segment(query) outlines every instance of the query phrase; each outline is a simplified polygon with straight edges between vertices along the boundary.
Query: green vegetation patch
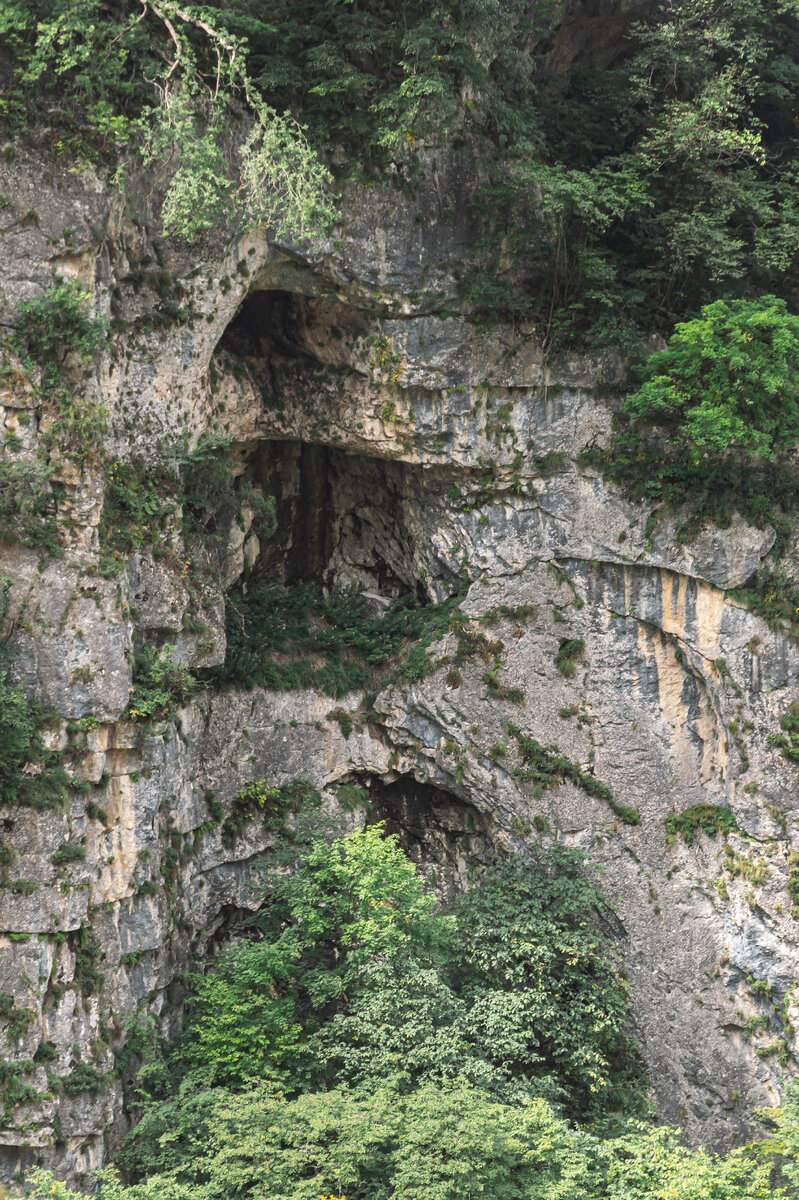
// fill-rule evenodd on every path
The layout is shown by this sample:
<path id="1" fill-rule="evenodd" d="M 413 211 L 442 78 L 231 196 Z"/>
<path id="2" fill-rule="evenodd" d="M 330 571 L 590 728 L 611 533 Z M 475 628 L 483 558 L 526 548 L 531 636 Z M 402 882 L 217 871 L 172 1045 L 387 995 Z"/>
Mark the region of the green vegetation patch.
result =
<path id="1" fill-rule="evenodd" d="M 626 988 L 605 933 L 614 915 L 583 873 L 581 857 L 559 847 L 489 868 L 482 880 L 448 910 L 437 905 L 398 846 L 373 827 L 348 838 L 315 845 L 292 875 L 271 876 L 260 912 L 226 952 L 199 978 L 183 1038 L 165 1055 L 150 1024 L 136 1023 L 116 1063 L 120 1071 L 133 1053 L 145 1063 L 137 1082 L 141 1119 L 128 1136 L 118 1159 L 130 1182 L 123 1186 L 112 1168 L 98 1173 L 101 1200 L 186 1200 L 262 1194 L 278 1200 L 460 1200 L 466 1190 L 496 1200 L 594 1196 L 654 1200 L 672 1193 L 698 1200 L 786 1200 L 799 1163 L 799 1098 L 794 1088 L 769 1115 L 777 1129 L 762 1142 L 731 1151 L 725 1158 L 685 1146 L 680 1132 L 645 1120 L 645 1080 L 626 1026 Z M 32 1198 L 83 1199 L 37 1167 L 27 1178 Z"/>
<path id="2" fill-rule="evenodd" d="M 107 323 L 91 314 L 91 297 L 75 279 L 59 280 L 35 299 L 18 303 L 14 315 L 15 334 L 9 339 L 0 339 L 0 377 L 6 379 L 12 388 L 21 384 L 31 392 L 31 404 L 44 409 L 50 420 L 43 426 L 35 457 L 5 457 L 0 464 L 0 535 L 53 555 L 62 550 L 55 512 L 64 487 L 54 480 L 53 455 L 67 457 L 82 469 L 101 460 L 107 423 L 103 404 L 85 395 L 85 373 L 107 338 Z M 6 451 L 19 450 L 20 441 L 9 434 L 5 446 Z M 8 347 L 17 356 L 18 368 L 1 352 Z"/>
<path id="3" fill-rule="evenodd" d="M 792 702 L 780 720 L 781 734 L 771 733 L 768 738 L 770 745 L 781 750 L 784 757 L 789 761 L 799 764 L 799 703 Z"/>
<path id="4" fill-rule="evenodd" d="M 699 804 L 677 813 L 671 813 L 666 819 L 665 826 L 668 844 L 672 844 L 677 837 L 681 837 L 688 844 L 693 842 L 698 832 L 703 832 L 711 836 L 721 833 L 725 836 L 733 832 L 740 832 L 734 815 L 729 808 L 711 804 Z"/>
<path id="5" fill-rule="evenodd" d="M 57 500 L 62 488 L 52 481 L 53 469 L 42 459 L 20 459 L 0 459 L 0 533 L 2 537 L 54 555 L 60 553 L 61 547 L 55 513 Z"/>
<path id="6" fill-rule="evenodd" d="M 13 681 L 11 656 L 8 643 L 0 637 L 0 802 L 5 805 L 41 809 L 62 808 L 68 800 L 72 781 L 61 765 L 62 754 L 47 749 L 40 734 L 46 719 L 38 704 L 28 696 L 22 687 Z M 0 576 L 0 625 L 8 612 L 11 580 Z"/>
<path id="7" fill-rule="evenodd" d="M 705 519 L 728 525 L 736 511 L 758 527 L 774 523 L 781 538 L 787 533 L 785 515 L 799 508 L 799 478 L 789 454 L 799 435 L 799 317 L 788 311 L 785 301 L 772 295 L 757 299 L 717 301 L 702 308 L 700 316 L 677 325 L 666 349 L 650 356 L 640 369 L 641 386 L 622 406 L 618 436 L 611 451 L 587 451 L 583 460 L 600 468 L 611 480 L 622 485 L 633 498 L 687 511 L 681 537 L 691 538 Z"/>
<path id="8" fill-rule="evenodd" d="M 95 1095 L 108 1084 L 105 1076 L 89 1065 L 79 1063 L 68 1075 L 61 1077 L 61 1082 L 64 1092 L 70 1096 L 77 1096 L 86 1094 Z"/>
<path id="9" fill-rule="evenodd" d="M 786 635 L 794 641 L 799 635 L 799 585 L 780 570 L 766 566 L 762 568 L 745 586 L 732 589 L 726 594 L 742 603 L 756 615 L 761 617 L 772 630 Z"/>
<path id="10" fill-rule="evenodd" d="M 571 638 L 562 640 L 554 659 L 555 666 L 565 678 L 573 678 L 577 670 L 577 661 L 584 650 L 584 640 Z"/>
<path id="11" fill-rule="evenodd" d="M 0 1019 L 7 1037 L 11 1042 L 18 1043 L 36 1019 L 36 1014 L 34 1010 L 26 1007 L 18 1007 L 15 1003 L 13 997 L 6 993 L 0 992 Z"/>
<path id="12" fill-rule="evenodd" d="M 58 867 L 77 862 L 82 861 L 86 858 L 86 850 L 85 846 L 74 842 L 65 842 L 53 855 L 51 860 L 53 864 Z"/>
<path id="13" fill-rule="evenodd" d="M 76 985 L 84 996 L 98 995 L 103 989 L 105 977 L 97 965 L 102 958 L 102 949 L 90 926 L 83 924 L 75 933 L 72 938 L 75 963 L 73 977 Z"/>
<path id="14" fill-rule="evenodd" d="M 377 678 L 421 679 L 435 668 L 428 648 L 450 630 L 459 628 L 466 620 L 458 608 L 459 597 L 453 597 L 436 605 L 420 606 L 411 595 L 395 600 L 383 618 L 371 617 L 355 595 L 337 591 L 326 597 L 312 584 L 287 587 L 279 584 L 257 583 L 244 594 L 228 597 L 226 609 L 227 658 L 223 666 L 204 670 L 202 677 L 223 686 L 260 686 L 277 692 L 311 687 L 337 699 L 351 692 L 371 687 Z"/>
<path id="15" fill-rule="evenodd" d="M 16 329 L 14 344 L 23 356 L 23 362 L 29 371 L 39 370 L 42 399 L 52 407 L 54 418 L 51 430 L 43 437 L 44 445 L 54 447 L 81 465 L 99 462 L 103 452 L 103 438 L 108 424 L 101 401 L 88 399 L 76 385 L 75 372 L 82 373 L 98 354 L 106 341 L 109 326 L 105 320 L 90 314 L 91 296 L 76 279 L 58 279 L 54 285 L 37 298 L 17 304 L 15 316 Z"/>
<path id="16" fill-rule="evenodd" d="M 506 733 L 515 737 L 521 760 L 520 765 L 514 769 L 513 775 L 523 782 L 532 783 L 534 796 L 539 797 L 547 790 L 568 780 L 578 786 L 589 795 L 604 801 L 625 824 L 636 825 L 640 823 L 640 814 L 633 808 L 617 801 L 609 787 L 560 753 L 556 745 L 544 747 L 537 740 L 522 732 L 517 726 L 508 723 L 504 726 Z"/>
<path id="17" fill-rule="evenodd" d="M 0 1100 L 3 1106 L 3 1125 L 8 1126 L 15 1107 L 38 1099 L 38 1093 L 31 1083 L 27 1081 L 25 1077 L 33 1074 L 36 1070 L 36 1064 L 30 1060 L 19 1062 L 11 1062 L 0 1058 Z"/>
<path id="18" fill-rule="evenodd" d="M 101 572 L 112 577 L 124 570 L 130 556 L 146 548 L 157 558 L 171 559 L 176 570 L 182 573 L 186 567 L 175 548 L 176 535 L 181 528 L 186 542 L 198 534 L 210 548 L 219 541 L 233 519 L 242 524 L 244 508 L 252 512 L 252 529 L 264 542 L 276 532 L 275 498 L 261 496 L 249 481 L 238 481 L 234 473 L 235 462 L 230 451 L 230 438 L 213 435 L 204 436 L 191 451 L 184 445 L 159 445 L 150 456 L 135 455 L 105 462 L 104 506 L 100 524 Z"/>
<path id="19" fill-rule="evenodd" d="M 161 212 L 165 231 L 194 241 L 200 234 L 231 218 L 237 227 L 259 224 L 282 227 L 287 235 L 300 239 L 325 230 L 335 216 L 327 194 L 329 177 L 284 104 L 279 113 L 270 107 L 248 70 L 247 35 L 264 29 L 260 11 L 241 23 L 246 10 L 239 7 L 224 17 L 215 9 L 149 4 L 140 12 L 88 0 L 78 6 L 59 0 L 43 9 L 24 3 L 14 5 L 3 14 L 3 36 L 11 73 L 0 116 L 15 131 L 32 125 L 55 96 L 63 103 L 57 128 L 51 131 L 55 152 L 86 165 L 116 159 L 120 168 L 172 166 Z M 248 117 L 233 148 L 230 143 L 239 124 L 233 113 L 244 108 Z"/>
<path id="20" fill-rule="evenodd" d="M 141 723 L 173 719 L 178 709 L 196 692 L 197 680 L 188 667 L 173 657 L 175 646 L 165 644 L 159 651 L 147 644 L 140 644 L 134 653 L 132 694 L 126 716 L 128 720 Z"/>
<path id="21" fill-rule="evenodd" d="M 190 1144 L 209 1119 L 210 1088 L 245 1094 L 256 1081 L 267 1081 L 288 1099 L 346 1084 L 370 1092 L 389 1081 L 403 1094 L 430 1084 L 446 1090 L 457 1080 L 499 1103 L 522 1108 L 534 1097 L 545 1096 L 574 1114 L 642 1111 L 645 1084 L 637 1051 L 628 1034 L 626 993 L 595 912 L 608 913 L 606 902 L 582 874 L 580 856 L 560 849 L 539 851 L 531 859 L 498 865 L 448 912 L 440 909 L 394 838 L 386 838 L 378 825 L 329 843 L 316 842 L 293 874 L 270 877 L 264 906 L 245 937 L 205 975 L 196 977 L 192 1014 L 180 1044 L 163 1060 L 144 1069 L 155 1097 L 119 1159 L 134 1179 L 172 1167 L 192 1171 Z M 182 1131 L 177 1139 L 160 1139 L 169 1128 Z"/>
<path id="22" fill-rule="evenodd" d="M 286 815 L 319 808 L 321 804 L 321 795 L 307 780 L 299 779 L 278 786 L 270 785 L 265 779 L 249 783 L 237 793 L 230 812 L 221 823 L 222 842 L 227 848 L 233 845 L 248 823 L 259 818 L 264 828 L 287 832 L 285 822 Z"/>

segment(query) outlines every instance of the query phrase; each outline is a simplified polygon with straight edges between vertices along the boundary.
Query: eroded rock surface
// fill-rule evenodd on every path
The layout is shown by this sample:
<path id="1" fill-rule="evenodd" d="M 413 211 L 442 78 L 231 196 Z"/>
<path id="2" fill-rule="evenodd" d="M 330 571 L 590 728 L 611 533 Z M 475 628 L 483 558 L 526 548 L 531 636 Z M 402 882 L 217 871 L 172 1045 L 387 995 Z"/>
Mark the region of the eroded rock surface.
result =
<path id="1" fill-rule="evenodd" d="M 341 786 L 363 788 L 437 888 L 449 895 L 493 854 L 552 839 L 582 848 L 619 914 L 619 947 L 658 1111 L 697 1139 L 721 1148 L 745 1136 L 751 1109 L 774 1101 L 797 1060 L 791 1013 L 797 980 L 797 925 L 788 886 L 799 817 L 796 770 L 768 741 L 795 695 L 799 650 L 726 594 L 755 572 L 775 535 L 738 523 L 678 540 L 679 517 L 654 519 L 580 463 L 584 447 L 608 445 L 624 382 L 621 360 L 576 357 L 556 367 L 546 362 L 532 329 L 477 331 L 456 310 L 452 266 L 470 239 L 461 171 L 441 165 L 412 204 L 393 191 L 363 190 L 349 196 L 339 242 L 300 251 L 251 235 L 225 250 L 159 248 L 163 272 L 180 292 L 181 316 L 165 314 L 147 276 L 154 238 L 145 218 L 133 221 L 103 179 L 59 177 L 44 188 L 39 160 L 0 164 L 0 190 L 22 211 L 36 186 L 39 226 L 5 235 L 12 269 L 0 282 L 8 308 L 46 286 L 51 266 L 92 286 L 97 311 L 116 316 L 111 349 L 86 385 L 110 413 L 109 453 L 121 460 L 209 433 L 230 437 L 242 477 L 277 501 L 278 533 L 262 545 L 247 514 L 219 529 L 210 547 L 186 542 L 176 521 L 172 545 L 159 555 L 143 547 L 116 576 L 104 571 L 99 530 L 104 474 L 75 472 L 58 494 L 64 553 L 52 558 L 10 541 L 0 544 L 0 573 L 13 579 L 11 615 L 16 674 L 54 716 L 48 735 L 55 749 L 83 739 L 70 769 L 87 784 L 64 812 L 4 808 L 2 842 L 14 851 L 13 886 L 0 888 L 0 989 L 34 1015 L 18 1040 L 3 1036 L 2 1057 L 22 1065 L 46 1042 L 55 1057 L 26 1076 L 38 1097 L 10 1111 L 0 1135 L 4 1175 L 38 1157 L 79 1178 L 107 1157 L 124 1125 L 120 1083 L 109 1076 L 131 1020 L 148 1012 L 171 1030 L 180 1018 L 180 976 L 221 936 L 232 915 L 258 903 L 253 885 L 271 837 L 254 819 L 224 837 L 223 824 L 245 782 L 311 780 L 335 812 Z M 367 720 L 360 692 L 337 701 L 309 692 L 202 689 L 174 721 L 149 728 L 127 720 L 133 638 L 174 645 L 177 657 L 197 667 L 224 661 L 224 594 L 254 573 L 355 588 L 379 611 L 397 594 L 439 601 L 465 588 L 462 610 L 493 647 L 459 661 L 454 632 L 430 646 L 434 670 L 419 682 L 375 683 Z M 612 795 L 567 779 L 539 794 L 524 776 L 523 737 L 553 748 Z M 5 431 L 23 430 L 6 453 L 30 457 L 39 445 L 37 397 L 21 378 L 0 393 Z M 730 809 L 739 829 L 724 836 L 667 837 L 667 817 L 701 803 Z M 105 1077 L 95 1092 L 59 1095 L 49 1075 L 68 1076 L 80 1063 Z M 52 857 L 68 842 L 85 847 L 85 858 L 57 867 Z M 555 660 L 569 642 L 578 647 L 566 672 Z M 62 254 L 64 226 L 81 245 Z M 747 1032 L 761 1015 L 769 1028 Z"/>

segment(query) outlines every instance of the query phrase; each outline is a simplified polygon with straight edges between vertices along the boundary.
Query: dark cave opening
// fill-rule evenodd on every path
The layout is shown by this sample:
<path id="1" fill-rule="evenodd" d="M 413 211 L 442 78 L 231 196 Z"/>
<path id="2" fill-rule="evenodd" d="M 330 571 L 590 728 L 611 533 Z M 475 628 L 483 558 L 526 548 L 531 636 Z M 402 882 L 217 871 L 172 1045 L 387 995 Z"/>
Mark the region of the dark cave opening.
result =
<path id="1" fill-rule="evenodd" d="M 497 859 L 499 853 L 491 820 L 474 805 L 433 784 L 420 782 L 407 773 L 388 783 L 375 778 L 366 779 L 370 801 L 368 823 L 384 822 L 387 833 L 396 835 L 400 845 L 442 900 L 450 901 L 473 883 L 485 867 Z"/>
<path id="2" fill-rule="evenodd" d="M 260 550 L 254 573 L 290 584 L 308 582 L 381 596 L 390 599 L 412 592 L 423 602 L 429 599 L 419 577 L 423 556 L 423 529 L 413 505 L 414 488 L 413 469 L 404 464 L 346 453 L 331 446 L 288 441 L 264 441 L 257 446 L 249 470 L 264 494 L 276 498 L 277 532 Z"/>
<path id="3" fill-rule="evenodd" d="M 264 577 L 287 584 L 308 583 L 362 593 L 384 602 L 412 593 L 421 604 L 457 590 L 460 580 L 445 565 L 430 562 L 431 515 L 451 478 L 395 458 L 372 456 L 337 446 L 335 431 L 323 435 L 312 429 L 309 438 L 267 436 L 241 446 L 245 477 L 261 494 L 275 498 L 277 526 L 274 536 L 260 544 L 251 565 L 252 578 Z M 364 379 L 353 363 L 353 348 L 368 331 L 365 314 L 338 301 L 275 290 L 254 291 L 245 298 L 220 341 L 221 361 L 237 376 L 245 375 L 260 393 L 266 415 L 265 429 L 284 426 L 293 413 L 312 426 L 325 387 L 328 395 L 344 378 Z"/>
<path id="4" fill-rule="evenodd" d="M 368 326 L 367 315 L 357 309 L 334 299 L 275 289 L 254 290 L 245 296 L 223 335 L 219 345 L 239 359 L 268 361 L 274 370 L 279 371 L 284 365 L 298 360 L 311 366 L 328 365 L 342 357 L 337 351 L 346 341 L 366 334 Z"/>

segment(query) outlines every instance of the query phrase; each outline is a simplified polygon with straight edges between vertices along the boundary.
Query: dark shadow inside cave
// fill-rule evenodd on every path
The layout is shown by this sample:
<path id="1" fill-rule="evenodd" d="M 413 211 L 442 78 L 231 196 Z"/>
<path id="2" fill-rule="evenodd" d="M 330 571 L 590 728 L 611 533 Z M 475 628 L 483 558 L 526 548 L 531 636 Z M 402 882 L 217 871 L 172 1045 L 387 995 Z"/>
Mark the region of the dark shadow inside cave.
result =
<path id="1" fill-rule="evenodd" d="M 256 447 L 248 468 L 263 493 L 275 497 L 278 531 L 260 550 L 255 572 L 287 583 L 312 582 L 392 598 L 414 591 L 422 601 L 428 598 L 419 581 L 425 530 L 415 498 L 418 494 L 414 470 L 405 464 L 345 453 L 330 446 L 289 441 L 264 441 Z"/>
<path id="2" fill-rule="evenodd" d="M 442 473 L 396 459 L 349 452 L 336 446 L 334 433 L 311 440 L 265 438 L 241 447 L 246 479 L 264 495 L 276 498 L 277 533 L 260 547 L 252 566 L 252 575 L 291 584 L 308 582 L 367 594 L 379 604 L 412 592 L 422 604 L 439 595 L 457 590 L 460 581 L 448 567 L 430 562 L 431 517 L 452 480 Z M 337 301 L 280 291 L 254 291 L 246 297 L 221 339 L 220 350 L 229 370 L 244 371 L 262 395 L 265 414 L 274 411 L 278 428 L 292 412 L 313 425 L 323 387 L 334 388 L 340 380 L 355 373 L 361 385 L 363 377 L 346 364 L 339 348 L 368 332 L 362 312 Z"/>
<path id="3" fill-rule="evenodd" d="M 441 899 L 449 902 L 474 882 L 484 868 L 497 858 L 492 821 L 472 804 L 433 784 L 420 782 L 410 775 L 403 775 L 387 784 L 374 777 L 364 781 L 368 786 L 370 809 L 368 823 L 385 822 L 386 832 L 397 835 L 400 846 L 417 866 Z"/>

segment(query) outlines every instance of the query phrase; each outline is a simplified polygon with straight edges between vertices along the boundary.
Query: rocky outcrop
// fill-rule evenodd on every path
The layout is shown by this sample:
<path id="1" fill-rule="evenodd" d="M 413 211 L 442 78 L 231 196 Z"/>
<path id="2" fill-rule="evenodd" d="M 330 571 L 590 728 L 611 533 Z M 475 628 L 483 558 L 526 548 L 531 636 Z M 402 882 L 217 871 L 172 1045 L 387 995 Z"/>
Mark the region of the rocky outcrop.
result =
<path id="1" fill-rule="evenodd" d="M 230 438 L 241 477 L 277 502 L 278 533 L 261 543 L 248 508 L 193 542 L 176 516 L 157 553 L 144 544 L 112 575 L 100 544 L 104 473 L 63 467 L 56 498 L 62 553 L 50 556 L 7 539 L 0 546 L 0 573 L 13 579 L 10 633 L 17 675 L 53 715 L 47 735 L 79 783 L 67 812 L 4 808 L 2 842 L 15 857 L 8 885 L 0 889 L 0 990 L 30 1015 L 9 1024 L 0 1052 L 33 1090 L 8 1111 L 0 1142 L 6 1175 L 37 1157 L 80 1177 L 109 1155 L 123 1126 L 121 1085 L 112 1072 L 130 1022 L 150 1014 L 168 1031 L 179 1021 L 182 975 L 258 897 L 253 884 L 273 836 L 256 820 L 223 827 L 244 783 L 309 778 L 344 824 L 340 787 L 362 788 L 444 895 L 491 855 L 550 839 L 581 847 L 620 917 L 619 948 L 658 1111 L 697 1139 L 722 1147 L 744 1136 L 752 1107 L 774 1101 L 795 1065 L 794 1004 L 798 959 L 790 858 L 797 835 L 796 770 L 768 741 L 795 695 L 799 651 L 727 594 L 755 571 L 775 536 L 739 522 L 680 541 L 679 522 L 632 503 L 581 462 L 584 447 L 608 445 L 624 380 L 621 360 L 580 357 L 548 364 L 531 328 L 476 330 L 457 309 L 453 270 L 470 239 L 463 173 L 456 163 L 439 164 L 413 200 L 394 190 L 364 189 L 349 196 L 339 239 L 305 249 L 272 244 L 256 233 L 226 247 L 172 248 L 156 240 L 145 203 L 123 207 L 102 178 L 53 173 L 32 153 L 0 167 L 0 187 L 17 221 L 3 233 L 5 315 L 47 285 L 51 269 L 83 279 L 115 327 L 108 352 L 85 385 L 111 416 L 108 449 L 121 470 L 209 433 Z M 358 589 L 378 613 L 391 597 L 411 591 L 428 603 L 465 591 L 461 606 L 473 631 L 489 635 L 490 652 L 460 655 L 454 631 L 431 645 L 432 671 L 415 682 L 375 679 L 366 720 L 360 692 L 336 702 L 316 693 L 202 689 L 171 722 L 151 727 L 127 719 L 134 637 L 172 646 L 182 661 L 205 667 L 225 659 L 224 594 L 255 572 Z M 29 459 L 39 447 L 41 409 L 29 382 L 12 376 L 1 394 L 7 457 Z M 698 805 L 716 805 L 734 818 L 725 835 L 669 833 L 668 817 Z M 525 738 L 573 764 L 543 791 L 525 777 Z M 89 1087 L 61 1086 L 81 1068 Z"/>

